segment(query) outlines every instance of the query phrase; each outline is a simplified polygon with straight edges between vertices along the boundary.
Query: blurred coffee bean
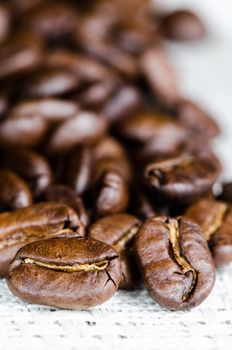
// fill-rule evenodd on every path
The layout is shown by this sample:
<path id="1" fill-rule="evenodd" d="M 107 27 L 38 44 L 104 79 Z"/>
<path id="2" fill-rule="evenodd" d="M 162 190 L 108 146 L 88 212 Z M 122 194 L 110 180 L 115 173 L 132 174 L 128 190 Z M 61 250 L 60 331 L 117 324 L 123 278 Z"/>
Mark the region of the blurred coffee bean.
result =
<path id="1" fill-rule="evenodd" d="M 54 131 L 49 140 L 48 145 L 46 145 L 47 150 L 52 153 L 62 153 L 66 152 L 70 150 L 74 147 L 79 144 L 93 144 L 105 133 L 106 129 L 106 121 L 102 116 L 98 115 L 94 112 L 90 112 L 80 111 L 78 114 L 67 121 L 60 124 Z"/>
<path id="2" fill-rule="evenodd" d="M 40 5 L 33 8 L 27 12 L 23 19 L 24 24 L 30 31 L 34 31 L 41 36 L 47 40 L 60 39 L 65 38 L 75 29 L 78 24 L 78 15 L 70 3 L 64 2 L 46 2 Z"/>
<path id="3" fill-rule="evenodd" d="M 6 38 L 9 33 L 10 29 L 10 25 L 11 19 L 10 13 L 6 6 L 3 5 L 5 4 L 1 4 L 0 7 L 0 43 L 2 43 Z"/>
<path id="4" fill-rule="evenodd" d="M 0 91 L 0 119 L 5 116 L 6 113 L 8 109 L 9 105 L 9 97 L 7 92 L 5 91 Z"/>
<path id="5" fill-rule="evenodd" d="M 100 139 L 94 146 L 92 150 L 93 154 L 93 157 L 95 161 L 96 162 L 102 159 L 122 159 L 126 157 L 126 154 L 124 149 L 122 145 L 117 140 L 110 136 L 106 135 L 106 136 Z"/>
<path id="6" fill-rule="evenodd" d="M 136 217 L 126 214 L 116 214 L 100 219 L 91 225 L 89 232 L 90 237 L 108 244 L 114 248 L 120 255 L 122 263 L 122 277 L 120 285 L 120 288 L 125 289 L 130 289 L 135 288 L 138 283 L 140 277 L 135 258 L 134 253 L 134 240 L 137 233 L 140 225 L 140 221 Z"/>
<path id="7" fill-rule="evenodd" d="M 178 120 L 198 137 L 202 137 L 208 139 L 212 138 L 218 135 L 220 131 L 219 127 L 215 120 L 204 111 L 201 107 L 194 103 L 188 100 L 181 99 L 176 106 L 176 112 Z"/>
<path id="8" fill-rule="evenodd" d="M 141 107 L 142 103 L 142 97 L 139 91 L 135 86 L 131 85 L 124 85 L 117 90 L 105 103 L 102 110 L 102 114 L 105 115 L 107 120 L 111 123 L 117 122 L 123 120 L 128 117 L 133 113 L 134 113 Z"/>
<path id="9" fill-rule="evenodd" d="M 232 182 L 227 182 L 222 184 L 222 193 L 221 193 L 219 198 L 222 200 L 223 200 L 232 204 Z"/>
<path id="10" fill-rule="evenodd" d="M 166 54 L 159 48 L 148 49 L 141 57 L 140 62 L 140 68 L 142 73 L 146 79 L 149 85 L 155 96 L 162 104 L 167 105 L 173 105 L 177 100 L 179 95 L 176 76 L 173 68 L 167 58 Z"/>
<path id="11" fill-rule="evenodd" d="M 89 223 L 89 219 L 88 214 L 84 206 L 84 204 L 81 198 L 72 189 L 67 186 L 63 185 L 53 185 L 48 187 L 44 195 L 46 200 L 65 204 L 72 208 L 75 211 L 79 218 L 81 223 L 83 224 L 83 230 L 80 226 L 78 230 L 80 232 L 82 229 L 82 236 L 86 235 L 85 234 L 85 228 Z"/>
<path id="12" fill-rule="evenodd" d="M 47 161 L 44 157 L 30 150 L 13 148 L 13 149 L 2 150 L 0 153 L 0 168 L 4 169 L 8 169 L 14 172 L 18 175 L 24 179 L 31 189 L 34 197 L 40 196 L 51 183 L 53 178 L 53 174 Z"/>
<path id="13" fill-rule="evenodd" d="M 197 15 L 192 12 L 188 10 L 178 10 L 165 16 L 162 20 L 160 29 L 162 34 L 168 39 L 177 40 L 183 41 L 196 40 L 200 39 L 205 36 L 206 32 L 205 28 L 203 24 Z"/>
<path id="14" fill-rule="evenodd" d="M 91 182 L 91 179 L 93 163 L 92 153 L 89 147 L 79 145 L 70 152 L 70 154 L 65 156 L 64 165 L 62 171 L 63 175 L 63 179 L 68 185 L 74 189 L 75 193 L 81 195 L 88 190 Z"/>
<path id="15" fill-rule="evenodd" d="M 220 202 L 209 198 L 203 198 L 196 203 L 189 207 L 185 213 L 186 217 L 195 222 L 201 227 L 202 233 L 205 238 L 208 242 L 216 266 L 222 266 L 232 262 L 232 209 L 231 205 L 224 202 Z"/>
<path id="16" fill-rule="evenodd" d="M 79 110 L 78 104 L 72 101 L 62 99 L 54 98 L 42 98 L 44 99 L 27 100 L 17 103 L 10 112 L 16 115 L 27 116 L 27 115 L 32 116 L 39 116 L 45 120 L 49 122 L 57 122 L 65 120 L 75 115 Z"/>
<path id="17" fill-rule="evenodd" d="M 47 121 L 38 115 L 25 115 L 9 114 L 6 119 L 0 122 L 0 142 L 1 146 L 35 146 L 39 144 L 47 133 L 48 127 Z"/>
<path id="18" fill-rule="evenodd" d="M 0 210 L 5 211 L 17 209 L 30 206 L 32 203 L 32 195 L 30 190 L 28 186 L 22 179 L 12 172 L 7 170 L 0 170 Z"/>
<path id="19" fill-rule="evenodd" d="M 174 156 L 151 162 L 145 167 L 144 174 L 144 182 L 151 196 L 153 191 L 153 196 L 158 199 L 169 201 L 176 203 L 183 204 L 192 202 L 208 192 L 220 174 L 221 167 L 219 161 L 211 152 L 205 151 L 193 153 L 182 153 L 175 157 Z"/>
<path id="20" fill-rule="evenodd" d="M 79 86 L 79 80 L 78 76 L 74 74 L 74 72 L 67 67 L 66 69 L 60 69 L 56 68 L 44 69 L 44 68 L 35 72 L 28 77 L 23 88 L 23 95 L 31 97 L 42 97 L 59 96 L 74 90 Z"/>

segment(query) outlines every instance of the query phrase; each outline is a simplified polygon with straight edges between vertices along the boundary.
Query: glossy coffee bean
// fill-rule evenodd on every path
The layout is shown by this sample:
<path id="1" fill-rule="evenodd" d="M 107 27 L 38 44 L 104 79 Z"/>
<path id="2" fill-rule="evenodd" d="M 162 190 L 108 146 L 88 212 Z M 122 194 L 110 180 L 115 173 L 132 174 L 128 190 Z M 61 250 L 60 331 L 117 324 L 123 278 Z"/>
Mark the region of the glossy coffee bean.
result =
<path id="1" fill-rule="evenodd" d="M 59 96 L 74 90 L 78 87 L 79 83 L 79 79 L 77 75 L 71 70 L 67 67 L 66 69 L 62 69 L 54 68 L 38 70 L 38 71 L 30 75 L 30 76 L 25 83 L 23 90 L 24 95 L 30 97 L 36 98 L 43 97 Z"/>
<path id="2" fill-rule="evenodd" d="M 158 199 L 170 201 L 174 203 L 184 204 L 190 202 L 192 202 L 209 191 L 220 174 L 220 164 L 216 157 L 211 152 L 201 151 L 202 152 L 190 153 L 181 153 L 179 156 L 166 158 L 149 163 L 145 168 L 144 177 L 144 181 L 145 185 L 150 192 L 152 191 L 154 196 Z"/>
<path id="3" fill-rule="evenodd" d="M 106 243 L 112 246 L 120 255 L 122 263 L 122 279 L 120 284 L 120 288 L 125 289 L 129 289 L 133 288 L 138 284 L 139 276 L 139 272 L 138 272 L 134 254 L 134 240 L 137 233 L 140 225 L 140 221 L 136 217 L 126 214 L 117 214 L 108 216 L 97 221 L 91 225 L 89 233 L 90 237 L 95 239 Z"/>
<path id="4" fill-rule="evenodd" d="M 22 179 L 12 172 L 7 170 L 0 170 L 0 207 L 1 211 L 5 211 L 17 209 L 30 206 L 32 203 L 32 195 L 30 190 L 28 186 Z"/>
<path id="5" fill-rule="evenodd" d="M 186 10 L 178 10 L 172 13 L 171 13 L 164 17 L 161 23 L 161 31 L 167 39 L 186 41 L 191 40 L 195 40 L 200 39 L 205 36 L 206 32 L 205 28 L 203 24 L 196 14 L 190 11 Z"/>
<path id="6" fill-rule="evenodd" d="M 103 136 L 106 130 L 106 121 L 102 116 L 98 115 L 94 112 L 90 112 L 80 111 L 77 115 L 65 122 L 60 124 L 54 131 L 50 138 L 47 148 L 50 153 L 64 153 L 72 149 L 77 145 L 82 144 L 92 144 L 96 142 L 101 136 Z"/>
<path id="7" fill-rule="evenodd" d="M 88 224 L 89 222 L 89 218 L 83 202 L 81 198 L 70 187 L 63 185 L 51 185 L 53 186 L 49 186 L 45 193 L 45 198 L 47 201 L 51 201 L 65 204 L 72 208 L 75 211 L 83 225 L 83 237 L 85 234 L 85 228 Z M 80 233 L 80 229 L 79 227 L 79 231 Z"/>
<path id="8" fill-rule="evenodd" d="M 174 219 L 170 219 L 166 217 L 160 217 L 147 220 L 141 227 L 136 238 L 136 248 L 138 260 L 144 280 L 147 289 L 152 298 L 163 307 L 173 310 L 178 310 L 191 308 L 197 306 L 205 300 L 214 286 L 215 272 L 214 264 L 206 242 L 201 233 L 199 226 L 184 218 Z"/>
<path id="9" fill-rule="evenodd" d="M 63 169 L 64 179 L 67 184 L 74 189 L 75 192 L 80 195 L 84 193 L 89 189 L 91 181 L 92 169 L 93 164 L 92 153 L 89 147 L 83 146 L 76 146 L 70 153 Z"/>
<path id="10" fill-rule="evenodd" d="M 70 238 L 56 238 L 32 243 L 23 248 L 19 251 L 11 265 L 9 275 L 7 280 L 8 286 L 13 293 L 27 302 L 64 308 L 72 309 L 76 309 L 92 307 L 103 303 L 113 296 L 117 289 L 121 278 L 121 264 L 117 252 L 109 246 L 101 242 L 92 239 Z"/>
<path id="11" fill-rule="evenodd" d="M 108 215 L 122 212 L 126 210 L 128 205 L 129 197 L 127 182 L 121 173 L 115 169 L 110 169 L 103 172 L 102 173 L 97 180 L 94 187 L 95 193 L 95 212 L 97 216 L 104 216 Z"/>
<path id="12" fill-rule="evenodd" d="M 231 205 L 224 202 L 216 201 L 207 197 L 206 199 L 202 199 L 188 208 L 186 212 L 186 217 L 195 222 L 200 226 L 202 231 L 203 235 L 208 242 L 216 266 L 222 266 L 232 262 L 232 209 Z"/>
<path id="13" fill-rule="evenodd" d="M 39 116 L 48 122 L 60 122 L 68 119 L 75 115 L 79 110 L 77 103 L 67 100 L 55 98 L 41 98 L 43 99 L 28 100 L 21 102 L 14 106 L 11 112 L 16 115 L 27 116 L 25 115 L 34 116 Z"/>
<path id="14" fill-rule="evenodd" d="M 35 204 L 33 206 L 26 208 L 16 210 L 12 212 L 7 212 L 0 214 L 0 277 L 5 277 L 8 271 L 9 264 L 18 250 L 23 246 L 30 242 L 62 234 L 62 235 L 66 234 L 68 229 L 74 229 L 77 235 L 82 234 L 78 230 L 82 225 L 77 215 L 74 210 L 63 204 L 52 202 L 45 203 Z"/>
<path id="15" fill-rule="evenodd" d="M 210 139 L 218 135 L 220 131 L 219 127 L 215 120 L 205 111 L 198 105 L 192 101 L 181 99 L 176 106 L 176 112 L 178 120 L 187 128 L 194 134 L 198 137 L 201 137 L 206 139 Z"/>
<path id="16" fill-rule="evenodd" d="M 147 50 L 141 57 L 140 62 L 140 67 L 141 71 L 146 79 L 154 95 L 162 104 L 167 105 L 172 105 L 177 101 L 179 94 L 177 85 L 177 81 L 175 73 L 164 52 L 157 48 Z"/>
<path id="17" fill-rule="evenodd" d="M 52 172 L 47 160 L 42 156 L 30 150 L 21 148 L 21 149 L 14 148 L 12 149 L 4 150 L 0 152 L 0 168 L 4 169 L 8 169 L 14 172 L 18 175 L 24 179 L 31 189 L 34 197 L 40 196 L 52 182 L 53 178 Z"/>
<path id="18" fill-rule="evenodd" d="M 47 121 L 43 119 L 38 115 L 24 115 L 10 114 L 6 119 L 0 122 L 0 144 L 6 146 L 23 146 L 32 147 L 37 145 L 41 142 L 45 135 L 48 129 Z"/>

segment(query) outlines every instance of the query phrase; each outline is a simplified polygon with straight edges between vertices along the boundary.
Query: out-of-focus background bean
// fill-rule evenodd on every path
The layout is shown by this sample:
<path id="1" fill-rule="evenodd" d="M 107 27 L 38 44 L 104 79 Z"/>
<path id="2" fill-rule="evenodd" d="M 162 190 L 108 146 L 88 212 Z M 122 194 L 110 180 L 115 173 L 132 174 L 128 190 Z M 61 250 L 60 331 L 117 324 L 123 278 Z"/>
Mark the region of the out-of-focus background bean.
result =
<path id="1" fill-rule="evenodd" d="M 174 10 L 180 8 L 186 8 L 194 10 L 202 19 L 205 24 L 208 31 L 208 36 L 203 40 L 191 43 L 168 43 L 168 48 L 181 80 L 181 84 L 183 93 L 193 98 L 207 108 L 218 121 L 222 130 L 220 137 L 215 142 L 215 150 L 222 161 L 224 169 L 222 177 L 227 180 L 232 179 L 232 2 L 228 0 L 157 0 L 156 3 L 166 10 Z"/>

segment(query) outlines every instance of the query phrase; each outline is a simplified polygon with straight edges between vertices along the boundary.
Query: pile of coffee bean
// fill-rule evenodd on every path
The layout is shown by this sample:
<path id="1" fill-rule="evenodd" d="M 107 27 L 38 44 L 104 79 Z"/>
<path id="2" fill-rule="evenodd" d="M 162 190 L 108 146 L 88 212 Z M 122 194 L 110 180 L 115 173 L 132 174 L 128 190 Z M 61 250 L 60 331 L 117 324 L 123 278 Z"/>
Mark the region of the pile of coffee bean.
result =
<path id="1" fill-rule="evenodd" d="M 128 289 L 140 288 L 143 282 L 154 301 L 171 310 L 185 309 L 199 305 L 211 292 L 215 279 L 215 267 L 232 261 L 232 186 L 226 185 L 220 197 L 215 198 L 212 189 L 220 174 L 221 166 L 211 149 L 212 140 L 220 132 L 217 123 L 200 106 L 181 95 L 174 69 L 165 51 L 165 40 L 198 40 L 206 34 L 204 26 L 195 14 L 184 10 L 168 13 L 146 0 L 88 0 L 82 1 L 8 0 L 0 2 L 0 265 L 0 277 L 6 277 L 9 289 L 17 296 L 28 302 L 71 309 L 92 307 L 108 300 L 119 288 Z"/>

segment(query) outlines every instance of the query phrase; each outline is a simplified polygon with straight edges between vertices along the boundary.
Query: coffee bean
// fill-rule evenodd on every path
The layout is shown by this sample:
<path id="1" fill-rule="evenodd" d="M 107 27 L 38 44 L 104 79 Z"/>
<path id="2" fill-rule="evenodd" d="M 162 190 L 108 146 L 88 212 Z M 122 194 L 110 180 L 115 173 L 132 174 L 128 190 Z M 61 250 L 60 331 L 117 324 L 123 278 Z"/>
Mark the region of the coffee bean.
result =
<path id="1" fill-rule="evenodd" d="M 181 153 L 179 156 L 158 160 L 151 162 L 145 167 L 144 178 L 145 185 L 158 199 L 171 201 L 175 203 L 184 204 L 190 202 L 192 202 L 209 191 L 219 175 L 220 171 L 220 164 L 216 157 L 211 152 L 201 151 L 202 152 L 190 153 Z"/>
<path id="2" fill-rule="evenodd" d="M 105 133 L 106 129 L 106 123 L 104 118 L 94 112 L 90 112 L 80 111 L 76 116 L 58 126 L 50 138 L 49 144 L 47 146 L 49 152 L 54 153 L 62 153 L 66 152 L 70 150 L 74 147 L 79 144 L 93 144 Z"/>
<path id="3" fill-rule="evenodd" d="M 45 199 L 48 201 L 52 201 L 65 204 L 72 208 L 75 211 L 83 225 L 83 232 L 82 236 L 86 235 L 85 234 L 85 228 L 88 224 L 89 223 L 89 219 L 88 214 L 84 206 L 84 204 L 81 198 L 72 189 L 67 186 L 61 185 L 51 185 L 53 186 L 49 186 L 45 193 Z M 79 227 L 79 233 L 80 231 L 81 227 L 80 229 Z"/>
<path id="4" fill-rule="evenodd" d="M 122 263 L 122 279 L 120 284 L 120 288 L 125 289 L 129 289 L 133 288 L 138 284 L 139 276 L 135 259 L 134 254 L 134 239 L 138 231 L 139 226 L 140 222 L 136 217 L 126 214 L 116 214 L 114 215 L 108 216 L 97 221 L 91 225 L 89 233 L 90 237 L 95 239 L 106 243 L 112 246 L 120 255 Z"/>
<path id="5" fill-rule="evenodd" d="M 102 159 L 122 159 L 126 158 L 126 154 L 124 149 L 123 148 L 122 144 L 120 144 L 117 140 L 110 136 L 106 135 L 106 136 L 100 139 L 94 146 L 92 150 L 93 154 L 93 159 L 94 157 L 95 162 L 99 161 Z"/>
<path id="6" fill-rule="evenodd" d="M 224 202 L 216 201 L 210 198 L 205 198 L 207 199 L 202 199 L 188 208 L 186 212 L 186 217 L 195 222 L 200 226 L 204 237 L 207 240 L 213 256 L 214 261 L 216 266 L 222 266 L 227 264 L 232 261 L 232 206 Z"/>
<path id="7" fill-rule="evenodd" d="M 175 73 L 164 52 L 160 49 L 154 48 L 147 51 L 141 56 L 140 63 L 141 72 L 143 73 L 155 96 L 159 100 L 164 104 L 171 105 L 177 101 L 179 95 Z"/>
<path id="8" fill-rule="evenodd" d="M 46 203 L 36 204 L 30 207 L 16 210 L 11 213 L 7 212 L 0 214 L 0 277 L 6 276 L 10 263 L 14 256 L 20 248 L 30 242 L 45 238 L 62 234 L 65 235 L 69 229 L 74 229 L 77 235 L 81 234 L 83 230 L 79 232 L 78 229 L 83 226 L 74 210 L 63 204 L 52 202 L 48 202 Z"/>
<path id="9" fill-rule="evenodd" d="M 52 172 L 47 160 L 42 156 L 30 150 L 21 148 L 19 149 L 14 148 L 12 149 L 4 150 L 0 152 L 0 168 L 4 169 L 8 169 L 14 172 L 21 177 L 27 182 L 33 193 L 34 197 L 40 196 L 52 182 L 53 178 Z"/>
<path id="10" fill-rule="evenodd" d="M 210 139 L 218 135 L 220 131 L 219 127 L 214 119 L 207 114 L 202 108 L 195 103 L 188 100 L 181 99 L 177 104 L 176 111 L 178 120 L 198 137 L 200 136 L 205 139 Z"/>
<path id="11" fill-rule="evenodd" d="M 163 35 L 169 39 L 186 41 L 191 40 L 195 40 L 200 39 L 205 36 L 206 32 L 205 28 L 203 24 L 196 14 L 190 11 L 186 10 L 178 10 L 174 12 L 167 15 L 162 19 L 161 26 L 161 31 Z"/>
<path id="12" fill-rule="evenodd" d="M 30 206 L 32 203 L 32 195 L 30 190 L 26 183 L 19 177 L 13 173 L 7 170 L 0 170 L 0 208 L 2 211 L 6 210 L 12 210 L 16 209 Z"/>
<path id="13" fill-rule="evenodd" d="M 160 217 L 147 220 L 141 227 L 136 238 L 136 249 L 139 263 L 145 284 L 152 298 L 163 307 L 173 310 L 188 309 L 196 306 L 203 302 L 214 286 L 215 272 L 213 261 L 205 240 L 198 226 L 190 221 L 183 218 L 175 219 L 170 219 L 166 217 Z"/>
<path id="14" fill-rule="evenodd" d="M 28 100 L 21 102 L 14 106 L 14 107 L 11 111 L 12 114 L 23 116 L 39 116 L 43 119 L 49 122 L 59 122 L 67 119 L 72 117 L 72 116 L 76 115 L 79 110 L 78 106 L 75 102 L 62 99 L 52 98 L 44 98 L 42 99 Z"/>
<path id="15" fill-rule="evenodd" d="M 110 298 L 116 291 L 120 282 L 121 276 L 121 264 L 117 252 L 109 246 L 101 242 L 91 239 L 69 238 L 56 238 L 32 243 L 23 248 L 19 251 L 11 265 L 7 282 L 10 289 L 15 295 L 29 302 L 34 303 L 71 309 L 92 307 L 101 304 Z"/>
<path id="16" fill-rule="evenodd" d="M 10 27 L 10 14 L 8 10 L 7 11 L 7 7 L 2 4 L 1 3 L 0 10 L 0 42 L 3 42 L 6 38 L 9 33 Z"/>
<path id="17" fill-rule="evenodd" d="M 70 153 L 66 162 L 64 166 L 63 172 L 64 176 L 63 175 L 64 180 L 68 185 L 74 189 L 77 194 L 81 195 L 89 189 L 91 181 L 92 169 L 93 162 L 90 148 L 83 146 L 76 146 Z"/>

